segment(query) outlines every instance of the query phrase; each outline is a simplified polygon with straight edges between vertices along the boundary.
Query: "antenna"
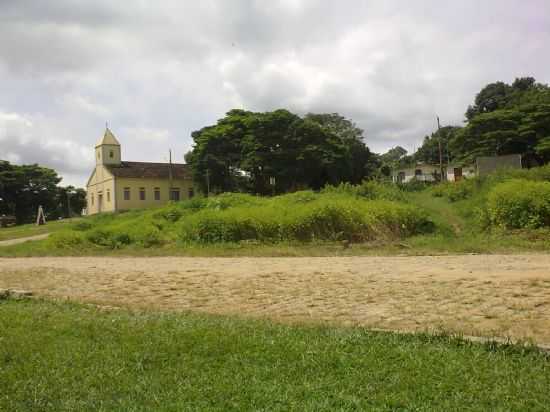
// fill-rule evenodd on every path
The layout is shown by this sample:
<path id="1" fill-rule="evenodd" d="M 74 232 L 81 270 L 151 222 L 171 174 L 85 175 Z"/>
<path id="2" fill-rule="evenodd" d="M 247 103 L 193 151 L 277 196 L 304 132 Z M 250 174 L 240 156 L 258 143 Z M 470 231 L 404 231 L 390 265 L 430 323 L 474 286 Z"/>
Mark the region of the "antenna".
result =
<path id="1" fill-rule="evenodd" d="M 446 179 L 444 179 L 443 168 L 443 162 L 441 140 L 442 136 L 441 135 L 440 118 L 436 115 L 437 119 L 438 133 L 438 145 L 439 153 L 440 173 L 440 180 L 442 181 Z"/>

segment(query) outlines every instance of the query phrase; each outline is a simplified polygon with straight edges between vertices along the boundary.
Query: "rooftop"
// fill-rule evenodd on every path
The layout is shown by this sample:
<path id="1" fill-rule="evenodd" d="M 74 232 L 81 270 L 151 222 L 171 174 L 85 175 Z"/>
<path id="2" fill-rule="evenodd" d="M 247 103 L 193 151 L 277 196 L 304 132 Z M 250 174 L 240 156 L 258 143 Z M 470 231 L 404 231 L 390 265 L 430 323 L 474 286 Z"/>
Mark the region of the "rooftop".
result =
<path id="1" fill-rule="evenodd" d="M 185 164 L 173 163 L 159 163 L 122 161 L 120 165 L 107 165 L 108 170 L 116 177 L 135 178 L 169 178 L 171 169 L 173 179 L 191 179 L 192 177 L 190 166 Z"/>

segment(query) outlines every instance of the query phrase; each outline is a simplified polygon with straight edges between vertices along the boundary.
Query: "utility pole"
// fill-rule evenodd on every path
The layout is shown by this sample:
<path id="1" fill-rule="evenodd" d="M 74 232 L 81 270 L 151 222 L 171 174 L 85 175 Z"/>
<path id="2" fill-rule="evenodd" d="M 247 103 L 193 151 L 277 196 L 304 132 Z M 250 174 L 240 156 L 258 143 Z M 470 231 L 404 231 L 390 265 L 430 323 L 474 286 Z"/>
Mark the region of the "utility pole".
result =
<path id="1" fill-rule="evenodd" d="M 174 200 L 173 197 L 173 183 L 172 166 L 172 162 L 171 149 L 169 149 L 169 200 Z"/>
<path id="2" fill-rule="evenodd" d="M 70 201 L 70 190 L 67 190 L 66 192 L 67 198 L 68 216 L 69 220 L 72 216 Z"/>
<path id="3" fill-rule="evenodd" d="M 206 175 L 207 191 L 207 197 L 209 197 L 210 189 L 210 182 L 209 173 L 209 169 L 206 169 Z"/>
<path id="4" fill-rule="evenodd" d="M 441 132 L 440 121 L 438 116 L 436 116 L 437 118 L 438 132 L 438 146 L 439 152 L 440 172 L 440 177 L 441 181 L 446 180 L 445 178 L 444 180 L 443 167 L 442 147 L 441 142 Z"/>

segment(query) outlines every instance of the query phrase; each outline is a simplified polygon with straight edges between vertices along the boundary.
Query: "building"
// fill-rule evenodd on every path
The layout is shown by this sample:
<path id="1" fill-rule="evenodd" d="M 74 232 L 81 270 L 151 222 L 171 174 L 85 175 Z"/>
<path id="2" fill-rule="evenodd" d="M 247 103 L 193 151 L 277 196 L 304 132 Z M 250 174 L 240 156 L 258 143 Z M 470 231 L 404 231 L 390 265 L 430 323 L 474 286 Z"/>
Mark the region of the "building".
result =
<path id="1" fill-rule="evenodd" d="M 480 157 L 476 158 L 476 162 L 477 172 L 479 176 L 484 176 L 494 172 L 501 169 L 522 169 L 522 154 L 511 154 L 509 155 L 492 156 L 488 156 Z"/>
<path id="2" fill-rule="evenodd" d="M 447 165 L 445 171 L 446 169 L 446 180 L 452 182 L 459 181 L 465 178 L 475 177 L 477 173 L 476 172 L 476 167 L 473 165 L 468 166 L 452 165 Z"/>
<path id="3" fill-rule="evenodd" d="M 395 170 L 392 174 L 392 179 L 394 183 L 407 183 L 413 180 L 427 182 L 433 182 L 440 181 L 440 166 L 431 164 L 417 164 L 417 166 Z M 471 177 L 476 175 L 475 166 L 464 167 L 456 165 L 444 165 L 443 170 L 444 175 L 447 181 L 458 181 L 464 178 Z"/>
<path id="4" fill-rule="evenodd" d="M 189 166 L 184 164 L 137 162 L 121 161 L 121 145 L 111 131 L 107 128 L 103 136 L 95 147 L 96 166 L 87 183 L 87 214 L 92 214 L 142 208 L 161 205 L 171 200 L 177 201 L 193 197 L 194 191 L 192 176 Z"/>

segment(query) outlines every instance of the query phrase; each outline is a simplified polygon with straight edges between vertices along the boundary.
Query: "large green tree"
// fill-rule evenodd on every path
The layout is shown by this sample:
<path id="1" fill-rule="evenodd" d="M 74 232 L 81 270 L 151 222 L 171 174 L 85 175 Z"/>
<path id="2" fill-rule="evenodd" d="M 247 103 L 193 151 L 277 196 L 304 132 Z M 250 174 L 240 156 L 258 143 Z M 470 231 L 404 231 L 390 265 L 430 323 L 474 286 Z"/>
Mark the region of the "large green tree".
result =
<path id="1" fill-rule="evenodd" d="M 474 106 L 470 106 L 467 113 L 468 124 L 461 130 L 454 134 L 449 144 L 452 153 L 465 162 L 473 162 L 477 156 L 492 155 L 521 154 L 527 159 L 532 159 L 539 163 L 545 163 L 550 161 L 550 89 L 547 85 L 538 83 L 531 77 L 518 78 L 510 85 L 500 82 L 490 84 L 481 90 L 476 97 Z"/>
<path id="2" fill-rule="evenodd" d="M 337 113 L 325 114 L 316 114 L 310 113 L 305 116 L 305 121 L 309 120 L 318 124 L 328 133 L 337 138 L 345 153 L 340 173 L 344 180 L 357 184 L 361 182 L 365 177 L 373 174 L 379 165 L 377 157 L 372 154 L 364 142 L 364 131 L 353 122 Z"/>
<path id="3" fill-rule="evenodd" d="M 192 166 L 196 180 L 204 192 L 209 185 L 210 191 L 226 191 L 243 190 L 259 194 L 281 193 L 302 188 L 318 189 L 328 183 L 351 182 L 356 183 L 367 177 L 373 168 L 372 163 L 375 157 L 363 142 L 362 130 L 356 127 L 352 122 L 337 114 L 308 114 L 303 118 L 284 109 L 268 112 L 252 112 L 241 110 L 232 110 L 215 124 L 192 133 L 194 143 L 193 150 L 186 155 L 186 159 Z"/>
<path id="4" fill-rule="evenodd" d="M 43 206 L 48 218 L 65 217 L 69 215 L 67 203 L 67 190 L 72 198 L 71 207 L 73 216 L 80 214 L 85 204 L 85 191 L 81 189 L 76 189 L 70 186 L 66 188 L 57 186 L 61 179 L 54 170 L 34 164 L 30 165 L 15 165 L 0 159 L 0 214 L 15 215 L 18 224 L 32 222 L 35 218 L 39 205 Z"/>
<path id="5" fill-rule="evenodd" d="M 511 84 L 500 82 L 488 84 L 475 96 L 474 104 L 468 107 L 466 114 L 467 121 L 464 127 L 447 126 L 429 136 L 425 137 L 422 145 L 413 156 L 414 162 L 439 163 L 439 142 L 441 137 L 441 142 L 444 162 L 473 163 L 478 156 L 490 156 L 512 154 L 522 154 L 529 162 L 538 163 L 550 162 L 550 89 L 546 84 L 537 83 L 533 77 L 518 78 Z"/>
<path id="6" fill-rule="evenodd" d="M 437 131 L 431 134 L 431 136 L 425 136 L 422 144 L 414 155 L 414 161 L 430 164 L 440 164 L 440 145 L 441 147 L 441 159 L 445 165 L 453 160 L 453 156 L 448 143 L 454 138 L 461 128 L 456 126 L 444 126 Z"/>

